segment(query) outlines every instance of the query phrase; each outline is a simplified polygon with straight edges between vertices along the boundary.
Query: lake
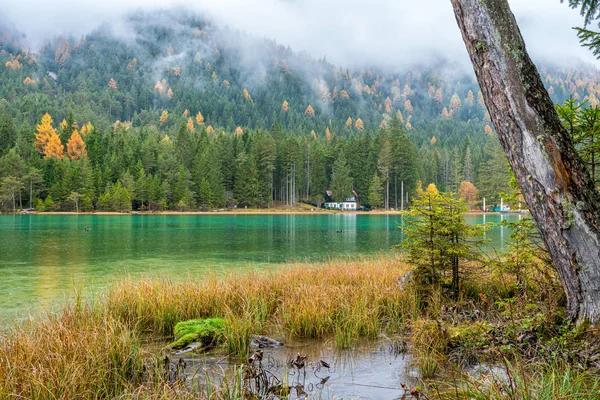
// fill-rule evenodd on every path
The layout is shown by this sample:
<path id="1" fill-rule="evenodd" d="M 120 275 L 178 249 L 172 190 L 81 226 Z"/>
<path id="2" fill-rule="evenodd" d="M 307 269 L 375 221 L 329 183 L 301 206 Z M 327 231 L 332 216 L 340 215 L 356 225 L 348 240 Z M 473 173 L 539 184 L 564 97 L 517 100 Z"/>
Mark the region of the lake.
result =
<path id="1" fill-rule="evenodd" d="M 295 260 L 319 260 L 344 256 L 351 257 L 366 256 L 389 251 L 402 240 L 402 231 L 397 227 L 400 215 L 337 214 L 253 215 L 225 214 L 180 215 L 0 215 L 0 315 L 22 314 L 28 310 L 51 309 L 80 287 L 86 293 L 104 287 L 112 280 L 124 275 L 141 275 L 168 276 L 175 280 L 190 277 L 201 279 L 202 275 L 210 271 L 227 271 L 269 266 Z M 486 234 L 495 250 L 503 250 L 509 233 L 506 227 L 496 227 Z M 502 219 L 517 220 L 519 215 L 479 214 L 466 216 L 469 223 L 498 222 Z"/>

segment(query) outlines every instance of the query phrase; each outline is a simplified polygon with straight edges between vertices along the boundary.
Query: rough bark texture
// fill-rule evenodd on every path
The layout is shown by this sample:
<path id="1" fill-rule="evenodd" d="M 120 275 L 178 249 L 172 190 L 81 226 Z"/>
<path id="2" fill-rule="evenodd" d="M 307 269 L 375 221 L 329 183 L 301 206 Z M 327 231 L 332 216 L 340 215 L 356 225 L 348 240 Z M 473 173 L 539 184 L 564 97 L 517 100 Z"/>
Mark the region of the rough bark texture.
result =
<path id="1" fill-rule="evenodd" d="M 595 324 L 600 322 L 600 197 L 557 114 L 535 66 L 529 57 L 515 19 L 506 0 L 451 0 L 457 21 L 470 56 L 489 111 L 501 142 L 528 206 L 549 251 L 567 296 L 567 309 L 569 317 L 580 322 L 587 320 Z"/>

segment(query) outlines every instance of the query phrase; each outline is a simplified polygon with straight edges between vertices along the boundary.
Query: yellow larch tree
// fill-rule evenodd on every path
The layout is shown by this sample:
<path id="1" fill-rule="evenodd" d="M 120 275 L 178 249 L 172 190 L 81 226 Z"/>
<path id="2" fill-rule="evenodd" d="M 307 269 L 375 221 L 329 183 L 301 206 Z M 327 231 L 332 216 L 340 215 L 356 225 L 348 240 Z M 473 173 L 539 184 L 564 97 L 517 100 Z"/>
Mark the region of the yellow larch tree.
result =
<path id="1" fill-rule="evenodd" d="M 399 109 L 395 115 L 398 120 L 401 124 L 404 124 L 404 119 L 402 114 L 400 110 Z"/>
<path id="2" fill-rule="evenodd" d="M 434 96 L 434 100 L 438 105 L 439 106 L 442 104 L 443 100 L 443 93 L 441 89 L 442 88 L 438 88 Z"/>
<path id="3" fill-rule="evenodd" d="M 362 131 L 364 130 L 364 126 L 363 121 L 359 118 L 358 117 L 355 123 L 355 127 L 358 131 Z"/>
<path id="4" fill-rule="evenodd" d="M 406 100 L 404 104 L 404 110 L 410 114 L 413 113 L 414 110 L 410 100 Z"/>
<path id="5" fill-rule="evenodd" d="M 289 102 L 288 104 L 287 100 L 284 100 L 282 104 L 282 109 L 284 112 L 288 112 L 289 108 Z"/>
<path id="6" fill-rule="evenodd" d="M 316 132 L 313 130 L 311 130 L 311 136 L 313 140 L 316 140 Z"/>
<path id="7" fill-rule="evenodd" d="M 76 160 L 81 159 L 87 157 L 86 145 L 77 129 L 75 129 L 67 143 L 67 153 L 68 157 L 72 160 Z"/>
<path id="8" fill-rule="evenodd" d="M 313 117 L 315 114 L 315 112 L 312 106 L 309 104 L 304 113 L 305 116 Z"/>
<path id="9" fill-rule="evenodd" d="M 326 133 L 326 140 L 329 141 L 331 140 L 332 136 L 330 129 L 327 126 L 326 130 L 325 135 Z"/>
<path id="10" fill-rule="evenodd" d="M 493 131 L 490 125 L 489 124 L 487 125 L 486 126 L 484 130 L 485 134 L 489 135 L 493 135 Z"/>
<path id="11" fill-rule="evenodd" d="M 205 121 L 203 116 L 201 112 L 199 111 L 196 116 L 196 121 L 198 125 L 204 125 Z"/>
<path id="12" fill-rule="evenodd" d="M 189 110 L 187 109 L 185 109 L 182 115 L 183 118 L 187 118 L 189 115 Z"/>
<path id="13" fill-rule="evenodd" d="M 82 127 L 80 133 L 84 137 L 91 133 L 94 128 L 91 122 L 89 121 L 84 125 Z"/>
<path id="14" fill-rule="evenodd" d="M 236 135 L 234 136 L 241 136 L 243 134 L 243 130 L 239 125 L 235 130 L 234 134 Z"/>
<path id="15" fill-rule="evenodd" d="M 445 106 L 442 111 L 442 118 L 447 119 L 451 118 L 450 117 L 450 115 L 447 108 Z"/>
<path id="16" fill-rule="evenodd" d="M 253 101 L 247 89 L 245 87 L 243 90 L 243 96 L 245 100 L 250 102 L 252 103 Z"/>
<path id="17" fill-rule="evenodd" d="M 392 108 L 392 101 L 388 96 L 385 100 L 385 107 L 386 113 L 390 113 Z"/>
<path id="18" fill-rule="evenodd" d="M 462 104 L 459 96 L 455 93 L 452 97 L 450 101 L 450 107 L 453 111 L 457 112 L 462 106 Z"/>
<path id="19" fill-rule="evenodd" d="M 194 123 L 192 118 L 190 117 L 187 122 L 187 130 L 192 133 L 195 132 L 195 128 Z"/>
<path id="20" fill-rule="evenodd" d="M 206 129 L 206 131 L 208 134 L 212 134 L 216 132 L 215 131 L 213 127 L 209 125 Z"/>
<path id="21" fill-rule="evenodd" d="M 159 121 L 161 126 L 168 120 L 169 114 L 167 110 L 163 110 L 160 117 Z"/>
<path id="22" fill-rule="evenodd" d="M 117 88 L 117 83 L 114 78 L 111 77 L 108 83 L 108 85 L 109 89 L 114 90 L 118 89 Z"/>
<path id="23" fill-rule="evenodd" d="M 40 154 L 45 155 L 47 146 L 51 136 L 58 136 L 55 129 L 52 125 L 52 119 L 49 113 L 45 113 L 40 122 L 36 128 L 37 133 L 35 135 L 35 145 L 36 149 Z"/>
<path id="24" fill-rule="evenodd" d="M 349 116 L 345 123 L 345 125 L 348 129 L 349 128 L 352 126 L 353 122 L 352 118 L 350 117 Z"/>
<path id="25" fill-rule="evenodd" d="M 49 137 L 44 150 L 44 154 L 45 158 L 49 158 L 64 159 L 64 147 L 61 142 L 60 138 L 57 133 L 52 133 Z"/>
<path id="26" fill-rule="evenodd" d="M 173 92 L 171 88 L 169 88 L 167 94 L 168 99 L 171 100 L 173 97 Z"/>
<path id="27" fill-rule="evenodd" d="M 129 63 L 128 62 L 127 68 L 131 70 L 135 69 L 137 65 L 137 58 L 134 57 Z"/>
<path id="28" fill-rule="evenodd" d="M 430 145 L 435 145 L 437 142 L 437 138 L 436 140 L 435 136 L 433 136 L 430 141 Z"/>
<path id="29" fill-rule="evenodd" d="M 470 89 L 469 91 L 466 98 L 465 99 L 465 104 L 467 104 L 469 106 L 473 106 L 474 104 L 474 95 L 472 91 Z"/>

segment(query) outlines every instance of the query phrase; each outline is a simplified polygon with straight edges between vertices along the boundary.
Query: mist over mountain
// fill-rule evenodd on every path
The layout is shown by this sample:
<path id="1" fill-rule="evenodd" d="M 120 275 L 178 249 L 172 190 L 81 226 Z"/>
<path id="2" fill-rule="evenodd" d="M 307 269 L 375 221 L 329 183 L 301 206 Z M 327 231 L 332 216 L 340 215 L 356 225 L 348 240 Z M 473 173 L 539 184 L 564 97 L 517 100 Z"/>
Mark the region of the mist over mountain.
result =
<path id="1" fill-rule="evenodd" d="M 43 183 L 37 195 L 41 208 L 67 210 L 72 206 L 69 193 L 85 193 L 87 210 L 172 209 L 234 205 L 269 206 L 273 200 L 293 204 L 300 195 L 315 200 L 342 175 L 362 195 L 394 179 L 394 193 L 386 192 L 386 202 L 399 202 L 398 186 L 405 182 L 408 195 L 416 193 L 417 182 L 434 183 L 442 190 L 458 191 L 462 181 L 473 183 L 491 200 L 510 190 L 503 152 L 494 133 L 480 90 L 471 69 L 445 56 L 417 58 L 413 49 L 400 53 L 407 64 L 394 68 L 374 60 L 349 67 L 238 29 L 206 13 L 197 13 L 182 8 L 130 13 L 126 18 L 99 26 L 82 36 L 64 35 L 49 37 L 36 51 L 27 47 L 28 37 L 13 26 L 0 31 L 0 177 L 22 180 L 32 168 L 43 172 Z M 594 64 L 578 63 L 576 67 L 567 67 L 562 63 L 540 63 L 540 74 L 554 101 L 561 103 L 571 96 L 595 106 L 600 95 L 600 76 Z"/>
<path id="2" fill-rule="evenodd" d="M 168 10 L 130 13 L 120 24 L 106 23 L 83 37 L 59 36 L 47 40 L 37 53 L 23 50 L 26 37 L 12 29 L 6 29 L 2 37 L 3 64 L 24 56 L 20 66 L 9 67 L 3 72 L 22 75 L 21 83 L 28 77 L 29 83 L 3 89 L 16 103 L 15 110 L 31 123 L 40 118 L 38 106 L 27 115 L 27 105 L 18 103 L 31 101 L 28 95 L 40 89 L 45 96 L 54 91 L 59 102 L 36 95 L 35 101 L 61 120 L 72 107 L 85 119 L 109 124 L 117 120 L 143 124 L 156 119 L 156 113 L 163 109 L 180 116 L 185 110 L 201 112 L 210 124 L 232 130 L 239 126 L 268 129 L 276 120 L 292 131 L 324 132 L 327 127 L 339 132 L 344 130 L 349 119 L 360 119 L 367 129 L 376 129 L 387 124 L 396 111 L 404 114 L 405 123 L 414 127 L 441 116 L 467 121 L 483 121 L 486 111 L 478 95 L 479 90 L 471 71 L 443 57 L 396 72 L 385 66 L 347 69 L 329 62 L 324 58 L 316 60 L 306 52 L 297 52 L 274 41 L 251 35 L 221 24 L 207 15 L 175 8 Z M 582 98 L 596 93 L 572 82 L 596 80 L 597 72 L 593 66 L 580 64 L 576 71 L 554 66 L 543 66 L 546 83 L 558 103 L 576 92 Z M 69 96 L 87 99 L 66 107 L 59 101 L 70 101 Z M 305 118 L 309 105 L 314 112 L 315 118 Z M 111 79 L 117 84 L 109 92 L 108 84 Z M 414 63 L 411 53 L 405 53 L 406 59 Z M 281 109 L 285 100 L 289 111 Z"/>

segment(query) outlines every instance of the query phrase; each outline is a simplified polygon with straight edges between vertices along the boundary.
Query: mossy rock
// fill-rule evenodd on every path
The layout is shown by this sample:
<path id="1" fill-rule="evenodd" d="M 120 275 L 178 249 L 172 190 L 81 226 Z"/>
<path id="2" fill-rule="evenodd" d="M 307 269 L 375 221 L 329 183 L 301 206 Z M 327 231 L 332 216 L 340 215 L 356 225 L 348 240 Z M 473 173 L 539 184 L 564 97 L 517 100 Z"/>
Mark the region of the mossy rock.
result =
<path id="1" fill-rule="evenodd" d="M 172 348 L 177 349 L 183 348 L 194 342 L 199 342 L 206 347 L 216 346 L 224 341 L 224 334 L 226 327 L 226 320 L 219 318 L 207 318 L 205 319 L 197 319 L 180 322 L 176 324 L 174 329 L 175 341 L 171 345 Z"/>

